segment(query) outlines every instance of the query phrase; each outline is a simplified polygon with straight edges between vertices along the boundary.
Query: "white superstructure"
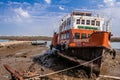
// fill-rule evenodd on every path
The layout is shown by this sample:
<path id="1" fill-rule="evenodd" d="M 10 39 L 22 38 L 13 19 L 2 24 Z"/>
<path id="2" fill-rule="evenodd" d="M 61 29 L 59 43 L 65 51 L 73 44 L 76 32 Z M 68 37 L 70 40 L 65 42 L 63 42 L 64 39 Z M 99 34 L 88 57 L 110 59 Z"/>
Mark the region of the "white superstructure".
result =
<path id="1" fill-rule="evenodd" d="M 60 27 L 59 31 L 61 32 L 69 29 L 90 29 L 103 31 L 104 18 L 102 18 L 98 16 L 91 16 L 93 15 L 89 12 L 83 12 L 85 13 L 81 12 L 72 12 L 72 14 L 66 16 L 62 19 L 60 23 Z"/>

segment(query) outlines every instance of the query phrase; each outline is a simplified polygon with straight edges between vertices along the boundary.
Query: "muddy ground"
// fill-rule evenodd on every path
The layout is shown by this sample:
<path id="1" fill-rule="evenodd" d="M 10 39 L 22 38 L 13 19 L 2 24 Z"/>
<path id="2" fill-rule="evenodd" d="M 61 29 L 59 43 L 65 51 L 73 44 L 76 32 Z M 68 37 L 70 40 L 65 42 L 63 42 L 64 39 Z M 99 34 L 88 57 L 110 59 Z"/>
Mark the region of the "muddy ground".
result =
<path id="1" fill-rule="evenodd" d="M 53 54 L 49 54 L 51 53 L 47 47 L 45 46 L 35 46 L 30 44 L 32 43 L 28 42 L 24 42 L 26 43 L 16 44 L 14 44 L 1 47 L 0 50 L 0 80 L 9 80 L 10 78 L 10 74 L 3 66 L 3 64 L 7 64 L 16 70 L 20 72 L 31 70 L 32 71 L 37 71 L 37 73 L 42 75 L 45 74 L 54 72 L 60 70 L 68 68 L 77 65 L 68 61 L 62 58 Z M 120 50 L 117 50 L 117 55 L 116 59 L 113 60 L 111 56 L 108 55 L 107 58 L 105 58 L 103 65 L 102 72 L 101 70 L 101 75 L 108 75 L 115 76 L 119 77 L 120 75 L 120 69 L 119 71 L 120 65 Z M 56 74 L 44 77 L 43 79 L 46 80 L 91 80 L 96 80 L 92 78 L 86 78 L 90 75 L 86 75 L 84 79 L 83 76 L 79 75 L 81 73 L 82 69 L 82 67 L 79 68 L 73 69 L 71 70 Z M 100 77 L 96 79 L 99 80 L 113 80 L 115 79 L 102 78 Z"/>

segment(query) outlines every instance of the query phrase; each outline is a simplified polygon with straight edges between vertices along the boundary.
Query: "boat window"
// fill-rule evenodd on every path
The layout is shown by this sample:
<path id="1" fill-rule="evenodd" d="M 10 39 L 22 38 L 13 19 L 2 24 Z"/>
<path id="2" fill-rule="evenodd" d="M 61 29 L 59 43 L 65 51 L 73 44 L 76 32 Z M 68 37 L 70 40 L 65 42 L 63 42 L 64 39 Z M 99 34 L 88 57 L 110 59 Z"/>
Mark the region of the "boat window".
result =
<path id="1" fill-rule="evenodd" d="M 100 26 L 100 21 L 96 21 L 96 26 Z"/>
<path id="2" fill-rule="evenodd" d="M 85 19 L 84 21 L 83 19 L 81 24 L 85 24 Z"/>
<path id="3" fill-rule="evenodd" d="M 87 20 L 86 23 L 88 25 L 90 25 L 90 20 Z"/>
<path id="4" fill-rule="evenodd" d="M 70 38 L 70 34 L 68 33 L 63 33 L 65 34 L 61 34 L 61 39 L 66 39 Z"/>
<path id="5" fill-rule="evenodd" d="M 67 39 L 70 38 L 70 34 L 68 33 L 66 33 L 66 37 Z"/>
<path id="6" fill-rule="evenodd" d="M 62 34 L 64 35 L 64 38 L 62 39 L 66 39 L 66 34 Z"/>
<path id="7" fill-rule="evenodd" d="M 95 25 L 95 21 L 93 19 L 91 22 L 91 25 Z"/>
<path id="8" fill-rule="evenodd" d="M 75 39 L 80 39 L 80 33 L 75 33 Z"/>
<path id="9" fill-rule="evenodd" d="M 83 32 L 81 37 L 82 39 L 86 38 L 86 34 L 84 33 Z"/>
<path id="10" fill-rule="evenodd" d="M 77 20 L 76 24 L 80 24 L 80 19 L 77 19 Z"/>
<path id="11" fill-rule="evenodd" d="M 64 34 L 61 34 L 61 39 L 64 39 L 65 38 Z"/>
<path id="12" fill-rule="evenodd" d="M 88 39 L 91 35 L 92 34 L 88 34 Z"/>
<path id="13" fill-rule="evenodd" d="M 70 25 L 71 21 L 69 17 L 67 20 L 67 25 Z"/>

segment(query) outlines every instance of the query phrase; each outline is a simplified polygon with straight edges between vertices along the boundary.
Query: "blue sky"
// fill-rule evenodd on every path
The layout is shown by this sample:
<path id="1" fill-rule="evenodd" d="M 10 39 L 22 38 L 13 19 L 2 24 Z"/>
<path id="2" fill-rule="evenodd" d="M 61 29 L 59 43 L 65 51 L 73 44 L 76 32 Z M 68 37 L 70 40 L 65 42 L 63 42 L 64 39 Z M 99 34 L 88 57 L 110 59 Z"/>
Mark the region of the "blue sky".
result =
<path id="1" fill-rule="evenodd" d="M 0 0 L 0 35 L 34 35 L 52 36 L 53 32 L 53 31 L 57 30 L 59 24 L 59 20 L 65 15 L 75 10 L 85 10 L 92 11 L 95 13 L 99 13 L 100 15 L 105 17 L 106 19 L 107 20 L 111 18 L 112 20 L 112 25 L 111 29 L 112 33 L 116 36 L 120 36 L 119 21 L 120 23 L 120 0 Z"/>

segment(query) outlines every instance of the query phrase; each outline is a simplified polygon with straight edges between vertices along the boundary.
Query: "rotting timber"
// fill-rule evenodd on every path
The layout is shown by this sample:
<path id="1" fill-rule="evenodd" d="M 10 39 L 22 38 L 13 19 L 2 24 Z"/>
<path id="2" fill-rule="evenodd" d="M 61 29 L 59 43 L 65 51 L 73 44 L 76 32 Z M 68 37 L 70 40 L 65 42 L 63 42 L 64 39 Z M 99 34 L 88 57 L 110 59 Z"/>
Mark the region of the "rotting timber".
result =
<path id="1" fill-rule="evenodd" d="M 102 25 L 106 22 L 104 22 L 104 18 L 103 18 L 99 16 L 92 16 L 92 13 L 88 12 L 73 12 L 69 15 L 68 15 L 61 20 L 59 28 L 59 32 L 55 32 L 53 36 L 52 44 L 51 45 L 51 50 L 54 47 L 56 50 L 58 55 L 59 55 L 71 61 L 81 64 L 85 63 L 89 61 L 93 60 L 92 62 L 85 65 L 83 66 L 90 68 L 91 70 L 89 71 L 95 72 L 95 74 L 99 75 L 101 66 L 103 60 L 103 56 L 104 58 L 106 54 L 111 53 L 109 54 L 113 53 L 113 59 L 115 56 L 115 50 L 112 49 L 110 45 L 111 32 L 109 30 L 109 20 L 106 24 L 108 25 L 104 26 Z M 105 31 L 104 32 L 103 27 L 106 27 L 107 30 Z M 96 59 L 97 57 L 98 59 Z"/>

